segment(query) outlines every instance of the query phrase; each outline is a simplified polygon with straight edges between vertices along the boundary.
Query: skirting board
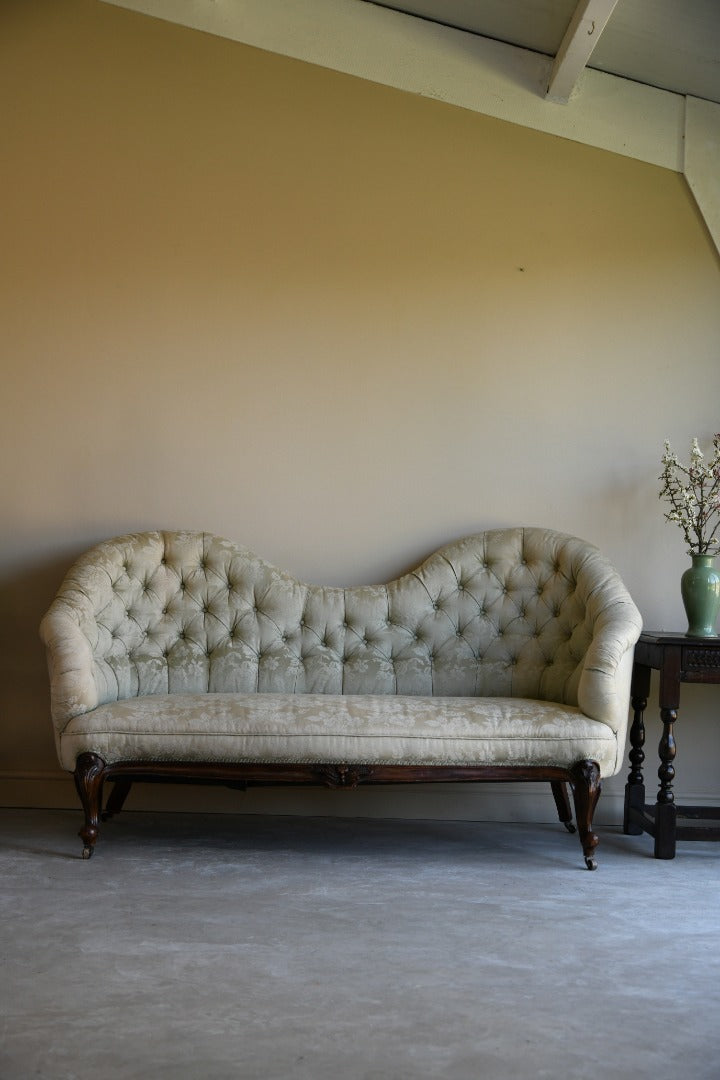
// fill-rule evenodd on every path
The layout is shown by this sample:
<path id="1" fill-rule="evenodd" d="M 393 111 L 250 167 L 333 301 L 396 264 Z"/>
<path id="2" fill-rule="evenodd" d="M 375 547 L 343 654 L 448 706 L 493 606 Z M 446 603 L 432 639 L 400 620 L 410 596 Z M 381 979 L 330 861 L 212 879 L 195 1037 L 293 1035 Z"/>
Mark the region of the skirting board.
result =
<path id="1" fill-rule="evenodd" d="M 171 785 L 135 784 L 127 803 L 127 810 L 150 811 L 294 815 L 338 817 L 537 822 L 550 823 L 558 820 L 549 784 L 512 783 L 504 784 L 473 784 L 434 784 L 348 790 L 262 788 L 244 792 L 223 788 L 179 784 Z M 0 808 L 79 809 L 79 803 L 71 776 L 58 771 L 19 776 L 6 773 L 0 776 Z M 595 818 L 596 825 L 617 826 L 622 822 L 624 775 L 608 779 Z M 717 804 L 717 797 L 677 793 L 678 800 L 707 806 Z"/>

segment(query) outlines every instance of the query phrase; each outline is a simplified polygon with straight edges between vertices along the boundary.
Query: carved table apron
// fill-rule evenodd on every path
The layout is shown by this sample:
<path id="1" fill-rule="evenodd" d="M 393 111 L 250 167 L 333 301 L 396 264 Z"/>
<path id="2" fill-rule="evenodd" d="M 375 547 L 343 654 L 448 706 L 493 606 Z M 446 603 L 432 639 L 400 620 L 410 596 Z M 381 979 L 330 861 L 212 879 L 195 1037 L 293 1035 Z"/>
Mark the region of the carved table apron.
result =
<path id="1" fill-rule="evenodd" d="M 674 761 L 676 751 L 674 727 L 678 714 L 681 682 L 720 684 L 720 638 L 693 638 L 683 634 L 645 631 L 641 635 L 635 648 L 631 695 L 634 717 L 630 734 L 630 771 L 625 791 L 624 833 L 636 835 L 646 832 L 654 837 L 654 855 L 661 860 L 675 858 L 676 839 L 705 839 L 720 840 L 720 807 L 679 806 L 675 804 L 673 786 L 675 774 Z M 645 739 L 644 716 L 649 691 L 652 668 L 660 672 L 659 703 L 663 730 L 659 745 L 659 787 L 656 804 L 646 804 L 642 767 L 645 755 L 643 749 Z M 681 820 L 716 821 L 717 825 L 679 824 Z"/>

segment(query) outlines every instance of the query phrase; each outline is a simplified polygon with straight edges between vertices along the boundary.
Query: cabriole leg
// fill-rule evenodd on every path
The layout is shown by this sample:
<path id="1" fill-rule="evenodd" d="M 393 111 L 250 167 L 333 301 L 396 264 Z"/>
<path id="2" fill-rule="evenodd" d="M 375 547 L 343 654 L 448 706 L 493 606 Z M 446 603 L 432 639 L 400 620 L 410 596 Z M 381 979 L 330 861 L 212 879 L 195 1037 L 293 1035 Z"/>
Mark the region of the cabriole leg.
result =
<path id="1" fill-rule="evenodd" d="M 587 868 L 594 871 L 598 867 L 593 856 L 599 840 L 597 836 L 592 830 L 593 815 L 601 792 L 600 770 L 598 764 L 592 761 L 583 761 L 573 767 L 571 774 L 577 825 Z"/>
<path id="2" fill-rule="evenodd" d="M 83 859 L 89 859 L 92 855 L 99 831 L 105 763 L 97 754 L 85 753 L 78 757 L 74 774 L 75 783 L 85 814 L 85 822 L 79 833 L 84 845 L 82 855 Z"/>
<path id="3" fill-rule="evenodd" d="M 572 820 L 572 814 L 566 785 L 564 781 L 551 781 L 551 787 L 560 821 L 564 824 L 569 833 L 574 833 L 576 830 Z"/>

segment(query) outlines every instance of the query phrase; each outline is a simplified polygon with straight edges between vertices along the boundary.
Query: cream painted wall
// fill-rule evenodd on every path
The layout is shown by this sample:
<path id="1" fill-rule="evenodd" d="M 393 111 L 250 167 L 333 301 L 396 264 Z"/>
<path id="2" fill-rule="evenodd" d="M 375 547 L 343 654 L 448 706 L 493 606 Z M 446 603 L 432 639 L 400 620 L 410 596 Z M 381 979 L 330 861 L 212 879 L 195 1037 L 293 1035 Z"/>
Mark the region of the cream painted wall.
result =
<path id="1" fill-rule="evenodd" d="M 682 627 L 678 580 L 686 562 L 680 533 L 663 522 L 656 481 L 665 436 L 683 451 L 693 434 L 707 440 L 720 425 L 720 262 L 683 179 L 673 172 L 87 0 L 6 0 L 0 13 L 0 100 L 4 101 L 0 215 L 2 362 L 0 592 L 0 799 L 63 803 L 70 789 L 59 781 L 47 711 L 47 682 L 36 628 L 65 570 L 80 552 L 99 539 L 132 529 L 198 527 L 233 537 L 306 580 L 336 584 L 388 580 L 451 538 L 488 527 L 518 523 L 549 525 L 593 540 L 615 561 L 650 627 Z M 717 799 L 720 746 L 713 688 L 687 688 L 678 730 L 678 795 Z M 394 797 L 368 791 L 348 806 L 366 812 L 448 813 L 448 795 Z M 625 775 L 607 783 L 605 806 L 615 812 Z M 456 815 L 479 805 L 468 790 L 451 803 Z M 290 805 L 266 793 L 262 806 Z"/>

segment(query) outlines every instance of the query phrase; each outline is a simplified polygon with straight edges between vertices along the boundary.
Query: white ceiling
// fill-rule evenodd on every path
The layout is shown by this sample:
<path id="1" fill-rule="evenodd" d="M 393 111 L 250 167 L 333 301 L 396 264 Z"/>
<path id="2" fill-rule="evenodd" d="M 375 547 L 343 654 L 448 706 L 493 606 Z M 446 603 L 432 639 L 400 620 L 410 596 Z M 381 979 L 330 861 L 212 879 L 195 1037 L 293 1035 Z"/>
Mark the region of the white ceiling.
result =
<path id="1" fill-rule="evenodd" d="M 597 39 L 587 63 L 588 67 L 681 94 L 720 102 L 720 0 L 617 0 L 610 14 L 609 20 Z M 593 3 L 588 0 L 580 4 L 575 0 L 362 0 L 550 56 L 556 57 L 576 9 L 587 5 L 592 16 Z"/>

